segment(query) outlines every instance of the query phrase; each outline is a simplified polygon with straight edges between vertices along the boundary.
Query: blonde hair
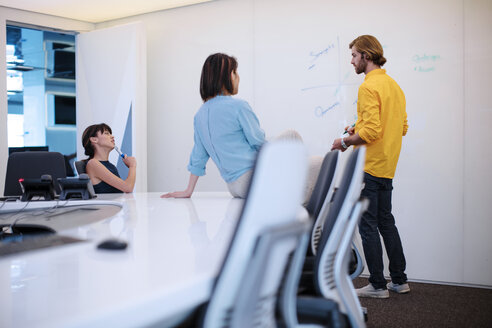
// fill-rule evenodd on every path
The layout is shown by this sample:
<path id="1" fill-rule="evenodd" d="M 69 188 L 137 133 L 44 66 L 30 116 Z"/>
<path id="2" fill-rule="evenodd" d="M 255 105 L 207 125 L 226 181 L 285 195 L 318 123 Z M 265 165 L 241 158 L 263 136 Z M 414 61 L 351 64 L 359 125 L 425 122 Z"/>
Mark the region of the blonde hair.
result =
<path id="1" fill-rule="evenodd" d="M 349 49 L 352 49 L 354 46 L 360 54 L 366 55 L 366 59 L 371 60 L 375 65 L 382 66 L 386 63 L 386 59 L 383 55 L 383 49 L 381 45 L 377 39 L 373 36 L 369 35 L 363 35 L 358 37 L 349 44 Z"/>

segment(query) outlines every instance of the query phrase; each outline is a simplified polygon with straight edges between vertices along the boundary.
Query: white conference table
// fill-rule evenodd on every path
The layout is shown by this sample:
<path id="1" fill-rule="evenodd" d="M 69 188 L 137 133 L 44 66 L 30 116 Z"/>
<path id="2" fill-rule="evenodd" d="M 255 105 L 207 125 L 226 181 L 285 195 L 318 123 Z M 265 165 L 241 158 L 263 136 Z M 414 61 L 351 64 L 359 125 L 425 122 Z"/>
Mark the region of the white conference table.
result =
<path id="1" fill-rule="evenodd" d="M 58 224 L 58 234 L 84 239 L 88 241 L 4 256 L 0 256 L 0 327 L 140 327 L 156 324 L 168 326 L 189 314 L 197 306 L 207 301 L 234 229 L 243 201 L 232 197 L 227 193 L 195 193 L 191 199 L 160 199 L 161 193 L 137 193 L 118 196 L 99 197 L 95 202 L 103 202 L 102 197 L 121 205 L 121 210 L 113 211 L 110 217 L 96 220 L 90 219 L 91 211 L 73 212 L 51 217 L 49 221 L 69 222 L 71 214 L 77 221 L 77 226 Z M 99 242 L 110 237 L 115 237 L 128 241 L 128 248 L 123 251 L 100 250 L 95 247 Z M 81 215 L 88 218 L 87 224 L 80 225 Z M 0 211 L 7 211 L 7 203 Z M 109 204 L 101 207 L 116 207 Z M 30 206 L 40 206 L 31 202 Z"/>

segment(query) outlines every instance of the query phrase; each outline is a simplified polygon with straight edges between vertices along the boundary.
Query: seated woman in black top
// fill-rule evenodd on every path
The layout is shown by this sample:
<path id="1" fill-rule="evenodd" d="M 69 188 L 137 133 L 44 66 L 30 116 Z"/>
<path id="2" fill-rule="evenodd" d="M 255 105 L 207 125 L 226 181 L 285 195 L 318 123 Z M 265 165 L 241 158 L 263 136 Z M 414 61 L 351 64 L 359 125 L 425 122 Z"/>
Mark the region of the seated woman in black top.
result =
<path id="1" fill-rule="evenodd" d="M 85 150 L 85 154 L 90 157 L 86 161 L 86 171 L 90 178 L 96 193 L 111 193 L 132 192 L 135 184 L 136 176 L 136 159 L 125 155 L 123 159 L 124 164 L 129 168 L 128 176 L 126 180 L 121 179 L 116 167 L 108 161 L 109 153 L 115 148 L 115 143 L 111 128 L 106 124 L 102 123 L 100 124 L 92 125 L 86 128 L 82 136 L 82 142 Z"/>

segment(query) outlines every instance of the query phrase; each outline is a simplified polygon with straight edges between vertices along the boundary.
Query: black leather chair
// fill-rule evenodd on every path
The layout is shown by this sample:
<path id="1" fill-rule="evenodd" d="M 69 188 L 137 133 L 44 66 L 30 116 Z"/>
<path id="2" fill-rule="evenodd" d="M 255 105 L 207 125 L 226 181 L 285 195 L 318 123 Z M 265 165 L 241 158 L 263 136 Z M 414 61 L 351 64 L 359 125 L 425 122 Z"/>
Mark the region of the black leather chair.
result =
<path id="1" fill-rule="evenodd" d="M 87 164 L 86 160 L 78 160 L 80 161 L 75 161 L 75 167 L 78 174 L 79 175 L 86 173 L 86 164 Z"/>
<path id="2" fill-rule="evenodd" d="M 65 158 L 61 153 L 55 152 L 36 151 L 34 152 L 15 152 L 10 155 L 8 159 L 4 192 L 4 196 L 18 196 L 22 195 L 22 190 L 19 183 L 19 178 L 40 178 L 42 175 L 47 174 L 51 175 L 55 186 L 55 190 L 59 195 L 60 191 L 60 188 L 57 181 L 58 178 L 66 178 Z"/>

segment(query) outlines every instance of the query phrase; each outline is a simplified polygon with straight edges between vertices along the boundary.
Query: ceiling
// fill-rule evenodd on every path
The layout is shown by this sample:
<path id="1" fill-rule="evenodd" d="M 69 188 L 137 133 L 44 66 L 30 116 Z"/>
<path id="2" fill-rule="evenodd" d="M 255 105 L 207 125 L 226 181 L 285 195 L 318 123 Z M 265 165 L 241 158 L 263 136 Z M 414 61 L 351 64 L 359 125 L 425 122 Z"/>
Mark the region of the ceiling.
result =
<path id="1" fill-rule="evenodd" d="M 214 0 L 144 0 L 140 1 L 136 0 L 61 0 L 0 0 L 0 6 L 30 11 L 78 20 L 93 23 L 98 23 L 130 16 L 195 4 Z"/>

